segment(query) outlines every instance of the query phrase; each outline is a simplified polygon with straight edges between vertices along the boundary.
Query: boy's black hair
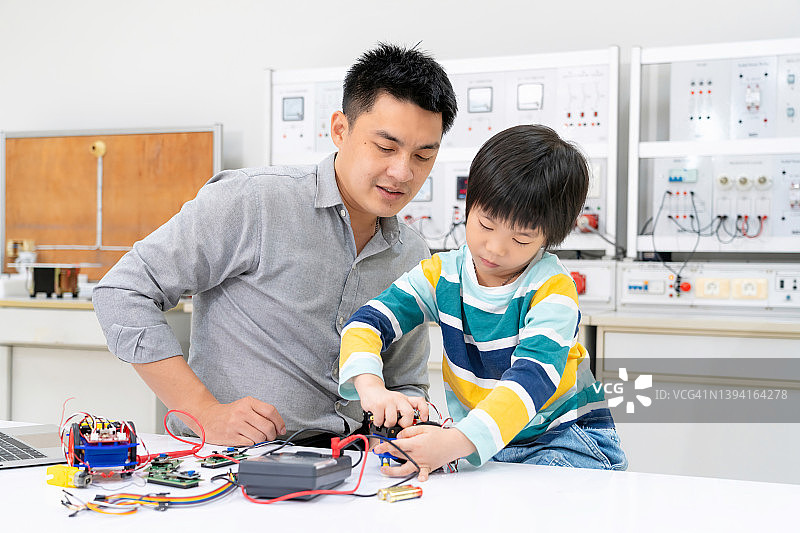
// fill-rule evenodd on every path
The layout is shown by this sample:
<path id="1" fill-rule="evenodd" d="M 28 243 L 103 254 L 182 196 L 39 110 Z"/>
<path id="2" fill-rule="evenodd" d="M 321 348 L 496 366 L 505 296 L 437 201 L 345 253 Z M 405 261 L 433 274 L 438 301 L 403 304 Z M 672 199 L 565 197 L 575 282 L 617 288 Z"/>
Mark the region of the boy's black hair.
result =
<path id="1" fill-rule="evenodd" d="M 573 228 L 584 204 L 589 184 L 589 171 L 586 159 L 574 144 L 562 140 L 554 130 L 542 125 L 520 125 L 505 130 L 492 137 L 480 148 L 470 167 L 466 197 L 466 217 L 472 207 L 477 206 L 489 216 L 521 229 L 538 229 L 545 237 L 545 248 L 551 248 L 561 243 Z"/>
<path id="2" fill-rule="evenodd" d="M 442 134 L 446 133 L 452 125 L 457 111 L 457 102 L 453 88 L 445 71 L 432 57 L 418 50 L 404 48 L 392 44 L 380 43 L 377 47 L 364 53 L 349 70 L 344 80 L 342 109 L 349 122 L 353 123 L 360 114 L 370 111 L 380 93 L 384 92 L 400 100 L 415 104 L 423 109 L 442 115 Z"/>

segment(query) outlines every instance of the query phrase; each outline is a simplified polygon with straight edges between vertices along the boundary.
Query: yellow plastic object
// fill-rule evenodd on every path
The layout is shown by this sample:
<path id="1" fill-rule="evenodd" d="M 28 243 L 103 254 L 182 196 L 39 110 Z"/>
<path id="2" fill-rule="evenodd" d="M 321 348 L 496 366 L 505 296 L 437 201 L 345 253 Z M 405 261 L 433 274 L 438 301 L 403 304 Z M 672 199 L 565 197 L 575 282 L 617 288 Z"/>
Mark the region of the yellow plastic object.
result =
<path id="1" fill-rule="evenodd" d="M 86 470 L 76 467 L 72 467 L 65 465 L 54 465 L 47 468 L 46 474 L 48 476 L 46 480 L 48 484 L 69 488 L 84 488 L 90 484 L 92 480 L 91 476 Z"/>

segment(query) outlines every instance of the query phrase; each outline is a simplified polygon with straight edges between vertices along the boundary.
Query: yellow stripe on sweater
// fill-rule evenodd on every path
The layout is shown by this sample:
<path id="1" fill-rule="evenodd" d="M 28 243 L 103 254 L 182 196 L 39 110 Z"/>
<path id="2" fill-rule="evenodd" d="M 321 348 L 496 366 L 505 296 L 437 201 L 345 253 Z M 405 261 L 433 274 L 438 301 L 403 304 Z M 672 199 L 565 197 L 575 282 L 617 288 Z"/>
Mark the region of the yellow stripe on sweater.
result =
<path id="1" fill-rule="evenodd" d="M 585 355 L 585 349 L 577 342 L 570 351 L 568 357 L 565 368 L 558 386 L 553 395 L 546 401 L 542 407 L 544 409 L 557 399 L 574 387 L 576 382 L 577 371 L 578 363 L 582 356 L 580 350 L 582 348 Z"/>
<path id="2" fill-rule="evenodd" d="M 442 264 L 438 254 L 434 254 L 431 258 L 422 260 L 420 264 L 423 274 L 430 283 L 434 290 L 435 290 L 439 279 L 441 275 Z"/>
<path id="3" fill-rule="evenodd" d="M 379 357 L 382 349 L 382 342 L 380 336 L 376 334 L 373 330 L 367 328 L 351 327 L 345 331 L 341 341 L 340 354 L 340 369 L 344 366 L 352 353 L 359 352 L 366 352 L 373 353 Z"/>
<path id="4" fill-rule="evenodd" d="M 529 307 L 532 307 L 551 294 L 559 294 L 571 298 L 578 306 L 578 298 L 574 280 L 570 276 L 560 273 L 551 277 L 541 286 L 537 289 Z"/>
<path id="5" fill-rule="evenodd" d="M 527 409 L 524 403 L 519 397 L 515 391 L 499 383 L 487 398 L 476 407 L 485 411 L 494 419 L 498 426 L 504 443 L 510 442 L 530 421 Z"/>
<path id="6" fill-rule="evenodd" d="M 463 405 L 468 409 L 472 409 L 488 395 L 492 389 L 484 388 L 456 376 L 451 369 L 446 358 L 443 357 L 442 366 L 443 380 L 450 385 L 452 391 Z"/>

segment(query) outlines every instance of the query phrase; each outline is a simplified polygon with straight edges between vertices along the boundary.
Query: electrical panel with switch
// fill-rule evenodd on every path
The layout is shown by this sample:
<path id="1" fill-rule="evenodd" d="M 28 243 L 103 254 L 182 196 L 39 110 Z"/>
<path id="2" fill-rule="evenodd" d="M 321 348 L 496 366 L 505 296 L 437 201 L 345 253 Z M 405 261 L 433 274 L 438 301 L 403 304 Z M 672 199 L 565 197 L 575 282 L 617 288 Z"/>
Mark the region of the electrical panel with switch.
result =
<path id="1" fill-rule="evenodd" d="M 617 311 L 653 310 L 657 308 L 681 309 L 686 311 L 739 313 L 743 311 L 772 310 L 779 316 L 797 315 L 800 311 L 800 263 L 751 263 L 674 262 L 664 265 L 657 263 L 619 263 L 618 268 L 618 296 Z"/>
<path id="2" fill-rule="evenodd" d="M 800 125 L 795 118 L 795 110 L 800 108 L 800 92 L 797 88 L 800 60 L 800 39 L 640 49 L 632 50 L 631 139 L 628 191 L 628 257 L 637 258 L 656 253 L 798 253 L 800 249 L 800 225 L 798 196 L 797 163 L 800 158 Z"/>

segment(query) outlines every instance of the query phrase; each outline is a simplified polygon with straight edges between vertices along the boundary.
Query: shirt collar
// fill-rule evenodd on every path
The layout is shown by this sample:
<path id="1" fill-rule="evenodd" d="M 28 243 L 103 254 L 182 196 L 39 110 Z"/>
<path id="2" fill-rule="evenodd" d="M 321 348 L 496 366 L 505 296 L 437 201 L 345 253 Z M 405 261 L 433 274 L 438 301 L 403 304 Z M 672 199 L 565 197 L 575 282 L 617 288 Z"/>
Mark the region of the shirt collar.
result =
<path id="1" fill-rule="evenodd" d="M 315 208 L 326 208 L 340 205 L 344 205 L 336 181 L 334 166 L 334 162 L 336 153 L 332 153 L 319 163 L 317 169 L 317 178 L 315 202 Z"/>
<path id="2" fill-rule="evenodd" d="M 336 180 L 334 164 L 336 153 L 332 153 L 320 162 L 317 167 L 317 179 L 315 201 L 315 208 L 343 207 L 344 206 Z M 388 244 L 393 245 L 399 240 L 400 234 L 399 222 L 396 216 L 380 218 L 380 230 Z"/>

